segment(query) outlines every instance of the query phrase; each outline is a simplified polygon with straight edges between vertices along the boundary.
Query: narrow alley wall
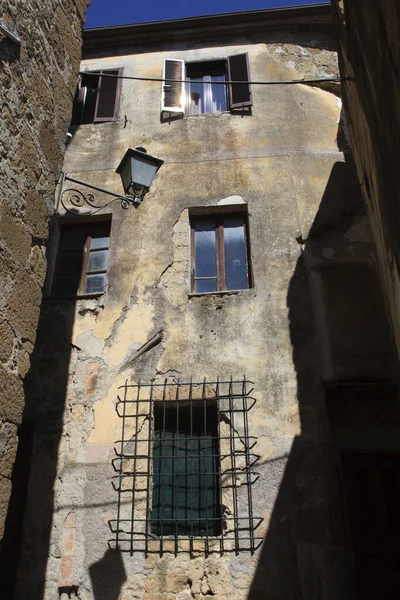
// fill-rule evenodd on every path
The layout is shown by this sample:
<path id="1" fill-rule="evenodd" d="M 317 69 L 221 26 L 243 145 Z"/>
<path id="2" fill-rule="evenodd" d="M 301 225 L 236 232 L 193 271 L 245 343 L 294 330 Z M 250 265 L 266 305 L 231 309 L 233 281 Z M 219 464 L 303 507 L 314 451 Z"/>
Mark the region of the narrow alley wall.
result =
<path id="1" fill-rule="evenodd" d="M 53 210 L 55 189 L 61 168 L 80 59 L 82 39 L 81 32 L 88 0 L 51 0 L 37 1 L 9 0 L 0 7 L 0 21 L 17 39 L 13 39 L 0 33 L 0 322 L 0 516 L 1 561 L 0 596 L 6 599 L 11 592 L 13 566 L 17 559 L 28 465 L 23 457 L 29 450 L 31 435 L 28 424 L 20 430 L 20 473 L 13 469 L 17 454 L 18 440 L 18 429 L 21 424 L 25 401 L 24 378 L 29 369 L 30 357 L 34 347 L 46 268 L 45 245 L 48 234 L 48 219 Z"/>
<path id="2" fill-rule="evenodd" d="M 343 82 L 343 99 L 358 175 L 365 200 L 369 208 L 369 216 L 378 251 L 388 308 L 399 353 L 400 349 L 400 287 L 399 271 L 400 259 L 400 211 L 399 207 L 400 187 L 398 168 L 400 153 L 400 115 L 399 111 L 400 91 L 400 43 L 398 34 L 400 22 L 400 9 L 397 0 L 333 0 L 332 5 L 337 35 L 341 76 L 351 80 Z"/>

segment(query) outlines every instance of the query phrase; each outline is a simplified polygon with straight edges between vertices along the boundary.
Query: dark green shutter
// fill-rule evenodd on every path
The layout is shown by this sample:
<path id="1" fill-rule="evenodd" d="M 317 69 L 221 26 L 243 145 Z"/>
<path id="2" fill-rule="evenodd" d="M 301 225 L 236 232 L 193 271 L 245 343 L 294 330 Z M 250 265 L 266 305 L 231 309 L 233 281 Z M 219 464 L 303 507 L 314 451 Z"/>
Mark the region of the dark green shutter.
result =
<path id="1" fill-rule="evenodd" d="M 151 532 L 157 535 L 200 536 L 215 536 L 221 534 L 221 512 L 219 500 L 219 445 L 217 435 L 217 425 L 214 411 L 208 414 L 207 432 L 202 431 L 202 410 L 193 409 L 193 421 L 191 431 L 189 429 L 188 409 L 179 409 L 180 432 L 176 432 L 176 411 L 167 410 L 166 425 L 163 430 L 163 419 L 155 414 L 155 440 L 153 450 L 153 471 L 154 479 L 153 492 L 152 523 Z"/>

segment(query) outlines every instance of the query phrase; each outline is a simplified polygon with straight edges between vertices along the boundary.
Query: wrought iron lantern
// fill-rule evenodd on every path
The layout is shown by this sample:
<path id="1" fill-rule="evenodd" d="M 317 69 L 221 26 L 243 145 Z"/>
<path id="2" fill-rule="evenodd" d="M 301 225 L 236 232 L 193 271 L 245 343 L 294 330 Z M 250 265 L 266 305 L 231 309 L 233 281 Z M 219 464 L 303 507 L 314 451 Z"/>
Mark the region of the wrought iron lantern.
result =
<path id="1" fill-rule="evenodd" d="M 139 207 L 146 193 L 148 193 L 155 176 L 164 161 L 148 154 L 145 148 L 138 147 L 133 150 L 129 148 L 115 172 L 121 175 L 125 196 L 84 181 L 71 177 L 68 173 L 64 173 L 61 181 L 59 202 L 67 213 L 77 216 L 91 216 L 104 209 L 115 200 L 119 200 L 124 210 L 132 206 Z M 93 192 L 84 192 L 79 188 L 82 186 L 114 198 L 108 202 L 97 201 Z M 89 209 L 84 213 L 80 212 L 82 208 Z M 80 186 L 71 188 L 70 183 Z"/>
<path id="2" fill-rule="evenodd" d="M 124 190 L 126 195 L 133 196 L 135 204 L 140 204 L 145 196 L 149 191 L 155 176 L 164 161 L 148 154 L 145 148 L 138 147 L 134 149 L 128 149 L 116 171 L 121 177 Z"/>

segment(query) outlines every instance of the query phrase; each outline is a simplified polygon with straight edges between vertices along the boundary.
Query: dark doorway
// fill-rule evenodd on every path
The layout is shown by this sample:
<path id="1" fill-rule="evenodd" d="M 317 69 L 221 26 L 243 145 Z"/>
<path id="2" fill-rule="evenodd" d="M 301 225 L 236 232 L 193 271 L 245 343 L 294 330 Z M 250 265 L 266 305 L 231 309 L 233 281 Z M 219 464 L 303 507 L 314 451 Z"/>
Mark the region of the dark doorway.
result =
<path id="1" fill-rule="evenodd" d="M 357 593 L 358 600 L 398 600 L 400 596 L 400 455 L 388 453 L 355 453 L 345 452 L 341 455 L 343 476 L 354 556 Z"/>

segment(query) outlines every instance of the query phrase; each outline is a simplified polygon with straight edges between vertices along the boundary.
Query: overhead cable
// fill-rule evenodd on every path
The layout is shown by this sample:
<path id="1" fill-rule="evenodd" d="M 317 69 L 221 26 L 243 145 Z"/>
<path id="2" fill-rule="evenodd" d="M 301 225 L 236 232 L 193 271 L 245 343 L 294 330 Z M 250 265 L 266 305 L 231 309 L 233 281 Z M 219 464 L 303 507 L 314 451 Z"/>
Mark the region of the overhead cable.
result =
<path id="1" fill-rule="evenodd" d="M 233 81 L 229 80 L 219 81 L 211 81 L 212 85 L 240 84 L 247 85 L 285 85 L 302 84 L 335 83 L 339 83 L 343 81 L 354 81 L 354 78 L 350 77 L 334 77 L 330 78 L 307 79 L 271 81 Z M 81 71 L 79 75 L 100 75 L 103 77 L 112 77 L 120 79 L 157 82 L 176 83 L 193 83 L 193 81 L 189 79 L 174 79 L 154 78 L 134 76 L 116 75 L 99 71 Z M 195 81 L 196 84 L 208 84 L 211 82 L 200 81 Z"/>

